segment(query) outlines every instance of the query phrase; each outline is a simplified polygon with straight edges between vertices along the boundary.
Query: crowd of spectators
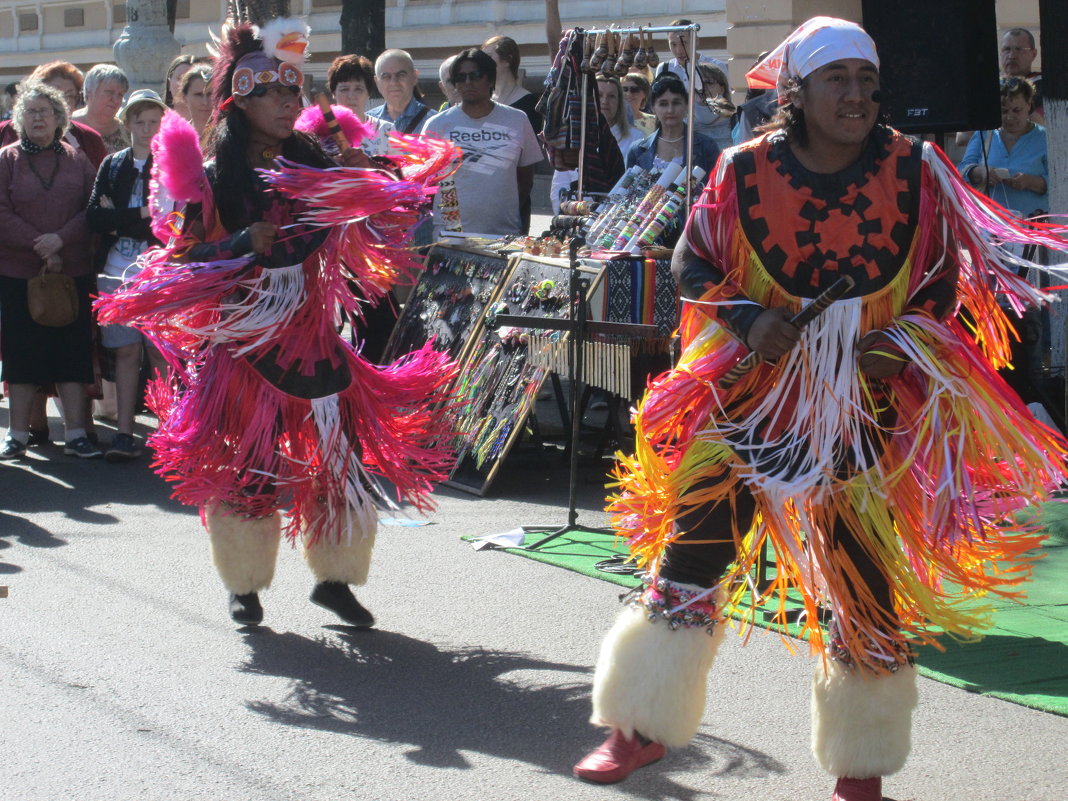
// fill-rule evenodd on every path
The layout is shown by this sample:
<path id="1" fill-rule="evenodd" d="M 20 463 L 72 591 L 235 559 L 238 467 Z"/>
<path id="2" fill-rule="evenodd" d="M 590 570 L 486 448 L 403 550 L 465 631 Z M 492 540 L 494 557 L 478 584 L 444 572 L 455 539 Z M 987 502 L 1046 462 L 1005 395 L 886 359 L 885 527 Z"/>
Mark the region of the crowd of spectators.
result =
<path id="1" fill-rule="evenodd" d="M 52 444 L 47 414 L 47 397 L 54 396 L 62 417 L 64 453 L 78 457 L 126 461 L 141 455 L 132 429 L 139 402 L 144 358 L 156 374 L 164 369 L 163 360 L 136 330 L 113 327 L 97 328 L 92 317 L 92 299 L 98 292 L 113 289 L 127 276 L 137 256 L 153 242 L 148 222 L 148 198 L 151 167 L 150 144 L 168 104 L 153 90 L 131 92 L 126 74 L 113 64 L 98 64 L 85 73 L 69 62 L 55 61 L 41 65 L 13 88 L 10 112 L 0 124 L 0 228 L 4 249 L 0 264 L 0 372 L 9 400 L 8 432 L 0 448 L 0 459 L 18 458 L 31 449 Z M 171 104 L 203 134 L 210 120 L 210 65 L 187 56 L 173 62 L 163 85 Z M 51 272 L 71 278 L 77 302 L 77 316 L 69 325 L 42 325 L 30 314 L 30 279 Z M 117 430 L 108 443 L 100 442 L 93 419 L 95 397 L 99 416 L 113 419 Z"/>
<path id="2" fill-rule="evenodd" d="M 98 64 L 84 73 L 68 61 L 41 64 L 21 83 L 7 85 L 0 101 L 0 233 L 6 249 L 0 267 L 0 353 L 10 406 L 10 423 L 0 458 L 14 458 L 52 441 L 44 408 L 48 394 L 56 395 L 63 419 L 66 453 L 123 462 L 140 454 L 132 426 L 146 372 L 163 371 L 161 357 L 137 332 L 116 327 L 97 331 L 91 321 L 90 296 L 117 286 L 152 241 L 147 208 L 151 159 L 149 143 L 168 107 L 189 120 L 207 147 L 212 112 L 210 63 L 185 54 L 173 60 L 162 81 L 163 96 L 142 90 L 131 94 L 127 76 L 113 64 Z M 519 44 L 499 34 L 442 60 L 437 83 L 445 102 L 432 109 L 419 88 L 419 73 L 409 52 L 387 49 L 374 62 L 361 55 L 344 55 L 330 63 L 325 84 L 334 103 L 351 111 L 370 133 L 358 145 L 367 158 L 388 157 L 391 133 L 432 135 L 450 140 L 464 152 L 453 186 L 462 231 L 493 235 L 525 234 L 529 231 L 534 167 L 544 159 L 537 94 L 525 87 Z M 635 65 L 626 75 L 598 75 L 596 105 L 626 164 L 657 172 L 673 161 L 685 166 L 691 126 L 694 164 L 710 174 L 722 149 L 760 134 L 760 124 L 774 111 L 772 99 L 752 92 L 737 110 L 731 103 L 726 63 L 691 50 L 688 34 L 671 32 L 666 41 L 672 55 L 655 70 Z M 1046 135 L 1042 124 L 1041 75 L 1032 69 L 1038 52 L 1031 32 L 1012 28 L 1001 40 L 1002 125 L 995 131 L 964 132 L 957 141 L 968 145 L 959 169 L 970 183 L 1022 217 L 1048 209 Z M 78 319 L 68 327 L 50 328 L 35 323 L 27 310 L 27 281 L 42 271 L 64 273 L 74 279 L 80 303 Z M 111 400 L 98 410 L 116 420 L 117 432 L 106 447 L 95 434 L 89 397 L 102 395 Z M 554 208 L 577 180 L 577 171 L 557 170 L 550 193 Z M 440 197 L 424 230 L 416 232 L 415 244 L 424 244 L 443 229 Z M 554 54 L 561 27 L 555 1 L 546 1 L 548 48 Z"/>

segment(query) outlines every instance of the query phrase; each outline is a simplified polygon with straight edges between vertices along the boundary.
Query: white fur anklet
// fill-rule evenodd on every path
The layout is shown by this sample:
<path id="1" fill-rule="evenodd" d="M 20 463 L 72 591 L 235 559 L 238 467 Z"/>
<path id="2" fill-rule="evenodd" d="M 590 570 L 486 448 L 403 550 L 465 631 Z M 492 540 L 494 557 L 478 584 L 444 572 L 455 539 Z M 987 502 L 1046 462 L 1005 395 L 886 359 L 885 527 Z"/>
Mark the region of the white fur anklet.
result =
<path id="1" fill-rule="evenodd" d="M 624 608 L 602 644 L 593 686 L 593 724 L 618 729 L 629 739 L 635 731 L 668 747 L 683 747 L 695 734 L 704 712 L 708 673 L 725 631 L 718 610 L 713 616 L 715 625 L 709 625 L 707 603 L 690 625 L 677 622 L 673 629 L 669 605 L 667 615 L 662 614 L 664 605 L 655 609 L 639 601 Z M 699 594 L 705 589 L 684 585 L 673 585 L 672 589 Z"/>
<path id="2" fill-rule="evenodd" d="M 304 539 L 304 556 L 317 582 L 332 581 L 358 586 L 366 583 L 375 539 L 376 527 L 373 523 L 368 531 L 352 531 L 350 542 L 332 543 L 321 540 L 310 544 Z"/>
<path id="3" fill-rule="evenodd" d="M 819 764 L 831 775 L 840 778 L 864 779 L 891 775 L 902 768 L 910 750 L 911 714 L 918 701 L 915 667 L 905 664 L 889 675 L 879 675 L 845 665 L 833 659 L 827 659 L 817 669 L 812 681 L 812 751 Z"/>
<path id="4" fill-rule="evenodd" d="M 269 586 L 273 577 L 281 532 L 280 515 L 276 513 L 262 518 L 248 518 L 233 514 L 228 514 L 225 506 L 218 504 L 205 508 L 205 519 L 210 538 L 214 564 L 228 592 L 240 595 L 259 591 Z"/>

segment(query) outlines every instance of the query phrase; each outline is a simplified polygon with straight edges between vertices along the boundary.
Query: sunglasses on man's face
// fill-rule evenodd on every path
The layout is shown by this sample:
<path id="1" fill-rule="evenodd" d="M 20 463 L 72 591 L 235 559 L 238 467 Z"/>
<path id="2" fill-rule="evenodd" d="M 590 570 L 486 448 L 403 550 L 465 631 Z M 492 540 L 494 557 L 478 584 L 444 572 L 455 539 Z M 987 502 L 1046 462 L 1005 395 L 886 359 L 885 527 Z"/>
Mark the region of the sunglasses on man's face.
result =
<path id="1" fill-rule="evenodd" d="M 453 82 L 458 85 L 470 81 L 475 81 L 481 79 L 485 73 L 479 70 L 464 72 L 458 72 L 453 79 Z"/>
<path id="2" fill-rule="evenodd" d="M 639 87 L 634 85 L 622 85 L 622 91 L 626 93 L 639 93 L 643 90 Z"/>

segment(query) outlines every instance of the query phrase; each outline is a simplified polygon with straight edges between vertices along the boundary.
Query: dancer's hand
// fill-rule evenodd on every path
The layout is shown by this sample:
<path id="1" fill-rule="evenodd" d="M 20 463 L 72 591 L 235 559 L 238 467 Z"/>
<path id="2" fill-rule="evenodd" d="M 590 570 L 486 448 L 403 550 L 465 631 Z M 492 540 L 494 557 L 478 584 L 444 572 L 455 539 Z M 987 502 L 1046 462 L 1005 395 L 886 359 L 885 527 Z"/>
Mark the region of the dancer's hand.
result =
<path id="1" fill-rule="evenodd" d="M 372 168 L 372 164 L 364 152 L 358 148 L 350 147 L 340 155 L 340 159 L 342 166 L 350 168 Z"/>
<path id="2" fill-rule="evenodd" d="M 801 331 L 787 320 L 789 313 L 787 309 L 781 307 L 764 310 L 755 320 L 749 330 L 746 344 L 765 360 L 774 361 L 792 349 L 800 339 Z"/>
<path id="3" fill-rule="evenodd" d="M 277 237 L 278 230 L 276 226 L 268 222 L 260 221 L 254 223 L 247 228 L 251 241 L 251 245 L 254 252 L 260 255 L 264 255 L 268 253 Z"/>
<path id="4" fill-rule="evenodd" d="M 907 362 L 904 358 L 897 356 L 898 350 L 891 339 L 882 331 L 874 330 L 863 337 L 858 344 L 858 366 L 862 373 L 870 378 L 879 380 L 898 375 L 904 368 Z M 887 355 L 889 352 L 896 355 Z"/>

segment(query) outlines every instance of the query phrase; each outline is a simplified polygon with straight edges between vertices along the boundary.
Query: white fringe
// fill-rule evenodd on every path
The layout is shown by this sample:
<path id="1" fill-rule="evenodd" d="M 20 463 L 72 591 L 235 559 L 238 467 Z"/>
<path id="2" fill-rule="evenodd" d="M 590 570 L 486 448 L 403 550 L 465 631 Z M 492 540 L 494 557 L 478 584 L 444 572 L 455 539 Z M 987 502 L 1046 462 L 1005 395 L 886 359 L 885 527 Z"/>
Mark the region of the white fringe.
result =
<path id="1" fill-rule="evenodd" d="M 219 306 L 220 318 L 202 327 L 183 326 L 184 330 L 213 343 L 241 342 L 241 346 L 233 352 L 238 357 L 274 341 L 286 328 L 306 300 L 303 265 L 297 264 L 285 267 L 265 269 L 257 276 L 240 282 L 238 290 L 224 299 Z"/>
<path id="2" fill-rule="evenodd" d="M 339 503 L 337 498 L 325 498 L 322 508 L 325 518 L 315 522 L 316 527 L 327 534 L 330 542 L 351 543 L 354 530 L 361 538 L 375 531 L 377 523 L 377 505 L 382 504 L 392 511 L 398 508 L 389 498 L 376 477 L 369 473 L 355 455 L 350 455 L 351 446 L 340 422 L 340 409 L 337 394 L 311 400 L 312 412 L 320 438 L 319 448 L 327 467 L 333 475 L 341 477 L 345 484 L 344 503 Z"/>

